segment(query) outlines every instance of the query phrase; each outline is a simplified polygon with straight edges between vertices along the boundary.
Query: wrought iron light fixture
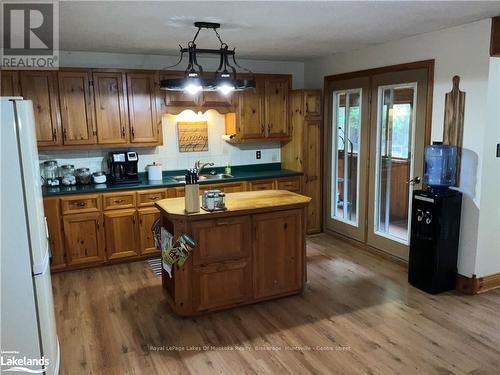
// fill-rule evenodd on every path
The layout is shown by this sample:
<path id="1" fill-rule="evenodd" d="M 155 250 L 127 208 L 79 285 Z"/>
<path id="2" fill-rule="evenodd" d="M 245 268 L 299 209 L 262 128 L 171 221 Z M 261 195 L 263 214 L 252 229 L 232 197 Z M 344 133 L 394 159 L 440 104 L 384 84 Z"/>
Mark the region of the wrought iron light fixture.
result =
<path id="1" fill-rule="evenodd" d="M 217 23 L 205 22 L 195 22 L 194 26 L 198 28 L 192 41 L 189 42 L 186 49 L 180 45 L 180 60 L 174 65 L 164 69 L 175 67 L 182 62 L 184 54 L 188 53 L 188 65 L 186 69 L 184 78 L 166 79 L 160 81 L 160 89 L 170 91 L 184 91 L 193 95 L 202 91 L 219 91 L 226 95 L 234 91 L 241 91 L 251 88 L 255 88 L 255 79 L 238 79 L 236 68 L 239 68 L 251 74 L 253 74 L 250 70 L 243 68 L 236 62 L 235 53 L 235 49 L 230 50 L 227 44 L 223 42 L 217 30 L 221 25 Z M 201 29 L 212 29 L 215 33 L 220 43 L 220 49 L 198 49 L 195 43 Z M 208 74 L 204 72 L 202 67 L 197 60 L 197 55 L 218 55 L 220 60 L 219 66 L 212 77 Z"/>

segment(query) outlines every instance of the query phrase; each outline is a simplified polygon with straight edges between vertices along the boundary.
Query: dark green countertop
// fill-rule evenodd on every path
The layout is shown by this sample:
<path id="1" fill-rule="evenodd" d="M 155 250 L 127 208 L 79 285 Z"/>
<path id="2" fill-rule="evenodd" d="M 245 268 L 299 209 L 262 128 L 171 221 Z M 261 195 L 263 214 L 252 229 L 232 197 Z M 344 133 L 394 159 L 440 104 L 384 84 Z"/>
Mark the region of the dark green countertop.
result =
<path id="1" fill-rule="evenodd" d="M 162 181 L 148 182 L 146 173 L 139 173 L 141 183 L 124 185 L 114 185 L 110 183 L 53 187 L 42 187 L 43 196 L 52 196 L 72 194 L 80 194 L 129 190 L 163 188 L 183 186 L 185 183 L 180 183 L 170 177 L 173 176 L 184 175 L 187 170 L 176 170 L 172 171 L 164 171 Z M 215 184 L 239 181 L 266 179 L 295 176 L 300 176 L 304 173 L 280 168 L 282 163 L 270 163 L 268 164 L 233 166 L 231 173 L 233 177 L 219 180 L 204 180 L 199 182 L 201 185 L 206 184 Z M 224 173 L 224 167 L 216 167 L 212 168 L 208 167 L 202 173 L 208 173 L 213 170 L 219 173 Z"/>

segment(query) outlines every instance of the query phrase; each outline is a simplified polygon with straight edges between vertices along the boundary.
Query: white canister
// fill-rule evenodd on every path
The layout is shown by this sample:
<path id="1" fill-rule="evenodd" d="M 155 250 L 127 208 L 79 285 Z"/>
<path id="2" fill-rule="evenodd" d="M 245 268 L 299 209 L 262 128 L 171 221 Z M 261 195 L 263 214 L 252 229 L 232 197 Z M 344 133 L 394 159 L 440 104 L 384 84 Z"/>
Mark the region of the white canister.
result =
<path id="1" fill-rule="evenodd" d="M 154 164 L 147 165 L 146 168 L 148 175 L 148 180 L 151 181 L 161 181 L 162 179 L 162 168 L 161 164 L 153 163 Z"/>

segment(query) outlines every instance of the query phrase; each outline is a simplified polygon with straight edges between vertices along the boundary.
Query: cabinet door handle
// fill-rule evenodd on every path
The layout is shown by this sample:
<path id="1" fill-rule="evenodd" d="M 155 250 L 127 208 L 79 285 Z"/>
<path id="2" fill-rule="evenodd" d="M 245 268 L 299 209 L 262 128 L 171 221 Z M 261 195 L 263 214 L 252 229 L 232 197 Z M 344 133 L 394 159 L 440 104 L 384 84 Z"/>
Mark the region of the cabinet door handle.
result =
<path id="1" fill-rule="evenodd" d="M 134 127 L 131 127 L 131 130 L 132 138 L 135 138 L 135 132 Z"/>
<path id="2" fill-rule="evenodd" d="M 121 138 L 125 138 L 125 129 L 123 126 L 121 129 Z"/>
<path id="3" fill-rule="evenodd" d="M 54 141 L 57 140 L 57 133 L 56 129 L 53 129 L 53 132 L 52 137 Z"/>
<path id="4" fill-rule="evenodd" d="M 265 126 L 263 123 L 261 126 L 261 134 L 264 134 L 265 132 Z"/>
<path id="5" fill-rule="evenodd" d="M 67 140 L 67 130 L 65 127 L 63 130 L 63 136 L 64 140 Z"/>

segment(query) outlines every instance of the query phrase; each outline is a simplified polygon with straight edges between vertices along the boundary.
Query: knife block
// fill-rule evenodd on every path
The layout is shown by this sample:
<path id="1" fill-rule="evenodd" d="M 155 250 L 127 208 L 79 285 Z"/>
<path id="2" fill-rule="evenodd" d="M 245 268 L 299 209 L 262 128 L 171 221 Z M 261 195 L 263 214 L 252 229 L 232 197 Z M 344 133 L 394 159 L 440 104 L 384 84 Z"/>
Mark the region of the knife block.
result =
<path id="1" fill-rule="evenodd" d="M 200 211 L 199 187 L 199 185 L 197 184 L 190 184 L 185 186 L 185 212 L 188 213 L 196 213 Z"/>

